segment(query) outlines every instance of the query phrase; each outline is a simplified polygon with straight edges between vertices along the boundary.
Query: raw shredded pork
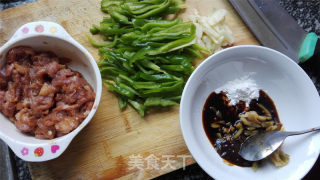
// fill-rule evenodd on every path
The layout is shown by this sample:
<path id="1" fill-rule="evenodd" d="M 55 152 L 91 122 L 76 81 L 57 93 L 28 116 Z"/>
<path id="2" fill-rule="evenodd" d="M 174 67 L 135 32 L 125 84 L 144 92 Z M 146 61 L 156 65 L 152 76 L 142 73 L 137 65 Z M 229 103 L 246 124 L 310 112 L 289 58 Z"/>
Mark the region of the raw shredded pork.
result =
<path id="1" fill-rule="evenodd" d="M 86 81 L 81 74 L 68 68 L 65 64 L 67 59 L 65 58 L 58 58 L 54 53 L 48 52 L 42 52 L 38 53 L 29 47 L 20 46 L 9 50 L 6 56 L 6 64 L 1 68 L 0 75 L 0 110 L 6 116 L 15 124 L 16 128 L 25 133 L 31 134 L 40 139 L 52 139 L 67 134 L 79 126 L 79 125 L 88 115 L 93 105 L 95 98 L 95 94 L 92 88 Z"/>

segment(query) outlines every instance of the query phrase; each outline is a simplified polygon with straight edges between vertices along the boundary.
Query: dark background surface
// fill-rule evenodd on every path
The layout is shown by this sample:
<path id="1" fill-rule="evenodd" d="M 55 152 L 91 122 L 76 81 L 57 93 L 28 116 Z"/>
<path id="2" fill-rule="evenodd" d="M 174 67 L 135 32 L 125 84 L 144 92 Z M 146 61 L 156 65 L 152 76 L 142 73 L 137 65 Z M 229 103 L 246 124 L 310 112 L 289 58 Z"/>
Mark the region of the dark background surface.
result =
<path id="1" fill-rule="evenodd" d="M 281 5 L 288 11 L 288 13 L 294 17 L 299 25 L 309 32 L 314 32 L 320 35 L 320 0 L 279 0 Z M 18 180 L 30 180 L 31 178 L 28 169 L 27 163 L 15 156 L 4 144 L 5 143 L 0 142 L 1 147 L 0 148 L 0 179 L 4 178 L 9 179 L 8 175 L 14 176 L 11 178 Z M 189 166 L 184 170 L 180 169 L 159 177 L 155 179 L 158 180 L 175 179 L 179 180 L 208 179 L 213 179 L 205 173 L 199 166 L 198 164 L 194 164 Z M 301 65 L 310 77 L 316 86 L 319 93 L 320 91 L 320 59 L 314 59 L 306 62 L 305 64 Z M 37 0 L 0 0 L 0 12 L 4 9 L 23 4 L 36 1 Z M 304 179 L 320 179 L 320 159 L 318 159 L 315 165 L 309 173 Z M 12 163 L 12 167 L 6 168 L 1 167 L 5 164 Z M 8 162 L 11 158 L 12 162 Z M 7 171 L 5 172 L 1 172 L 2 171 Z M 8 174 L 5 176 L 3 175 Z"/>

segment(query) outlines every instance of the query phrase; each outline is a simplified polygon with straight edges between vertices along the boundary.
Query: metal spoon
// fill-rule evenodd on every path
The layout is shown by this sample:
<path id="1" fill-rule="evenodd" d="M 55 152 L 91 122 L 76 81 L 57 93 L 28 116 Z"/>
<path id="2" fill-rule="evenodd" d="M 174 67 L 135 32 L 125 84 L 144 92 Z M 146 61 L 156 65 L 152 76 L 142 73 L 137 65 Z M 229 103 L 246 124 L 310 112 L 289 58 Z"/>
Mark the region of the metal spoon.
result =
<path id="1" fill-rule="evenodd" d="M 265 158 L 271 154 L 278 148 L 279 148 L 285 139 L 289 136 L 302 134 L 314 131 L 320 130 L 320 127 L 316 127 L 308 130 L 300 131 L 291 131 L 293 132 L 285 131 L 270 131 L 257 133 L 247 138 L 245 142 L 241 145 L 239 153 L 242 158 L 249 161 L 257 161 Z"/>

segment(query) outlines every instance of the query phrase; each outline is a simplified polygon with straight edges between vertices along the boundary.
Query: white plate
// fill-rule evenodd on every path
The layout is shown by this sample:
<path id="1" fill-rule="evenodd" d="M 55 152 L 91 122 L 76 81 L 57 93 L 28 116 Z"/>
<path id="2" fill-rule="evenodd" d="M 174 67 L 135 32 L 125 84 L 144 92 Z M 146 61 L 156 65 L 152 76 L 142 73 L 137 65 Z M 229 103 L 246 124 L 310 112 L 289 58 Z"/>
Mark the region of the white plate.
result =
<path id="1" fill-rule="evenodd" d="M 289 162 L 284 168 L 276 168 L 270 163 L 266 163 L 255 172 L 250 168 L 231 166 L 225 163 L 217 153 L 207 137 L 204 130 L 202 122 L 202 112 L 204 104 L 209 94 L 228 82 L 244 76 L 248 76 L 257 82 L 258 88 L 264 90 L 273 100 L 277 108 L 280 120 L 288 131 L 308 129 L 320 125 L 319 115 L 320 103 L 320 99 L 317 91 L 313 83 L 307 75 L 296 63 L 286 56 L 274 50 L 259 46 L 247 45 L 228 48 L 213 55 L 208 58 L 198 66 L 189 79 L 183 92 L 180 108 L 180 120 L 183 136 L 189 150 L 200 166 L 211 176 L 216 179 L 240 179 L 277 179 L 281 180 L 288 179 L 300 179 L 306 175 L 316 161 L 320 151 L 320 133 L 314 133 L 291 137 L 286 140 L 282 148 L 291 157 Z"/>

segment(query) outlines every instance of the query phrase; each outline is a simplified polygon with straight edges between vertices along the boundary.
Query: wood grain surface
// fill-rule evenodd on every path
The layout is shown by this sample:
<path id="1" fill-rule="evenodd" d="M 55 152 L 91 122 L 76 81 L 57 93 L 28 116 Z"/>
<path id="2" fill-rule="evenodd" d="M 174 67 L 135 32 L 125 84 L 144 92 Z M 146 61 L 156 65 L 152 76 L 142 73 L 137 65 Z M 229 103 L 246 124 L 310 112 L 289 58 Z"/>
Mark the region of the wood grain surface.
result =
<path id="1" fill-rule="evenodd" d="M 124 179 L 150 179 L 182 167 L 195 162 L 192 158 L 187 158 L 184 162 L 180 156 L 191 156 L 185 144 L 181 133 L 179 121 L 179 107 L 152 113 L 142 119 L 131 107 L 122 112 L 119 110 L 116 97 L 112 94 L 104 87 L 103 89 L 101 102 L 98 111 L 90 123 L 78 134 L 64 153 L 58 158 L 50 161 L 39 163 L 29 163 L 32 179 L 113 179 L 117 178 Z M 86 39 L 85 34 L 89 34 L 89 29 L 92 24 L 98 24 L 105 15 L 100 10 L 100 0 L 40 0 L 36 2 L 12 8 L 5 10 L 0 13 L 0 45 L 4 44 L 20 26 L 28 22 L 43 20 L 53 21 L 62 25 L 74 38 L 88 49 L 95 59 L 98 59 L 97 49 L 90 46 Z M 235 41 L 234 45 L 247 44 L 258 44 L 257 40 L 253 36 L 237 14 L 227 0 L 185 0 L 188 8 L 181 15 L 186 21 L 193 8 L 199 9 L 200 15 L 208 15 L 213 8 L 219 9 L 224 8 L 230 13 L 227 15 L 226 22 L 234 33 Z M 143 162 L 142 171 L 136 168 L 131 169 L 134 157 L 135 156 Z M 153 157 L 159 165 L 159 168 L 151 167 L 146 158 L 151 158 Z M 169 156 L 172 167 L 163 168 L 166 163 L 165 161 Z M 203 60 L 197 60 L 195 65 L 197 65 Z"/>

